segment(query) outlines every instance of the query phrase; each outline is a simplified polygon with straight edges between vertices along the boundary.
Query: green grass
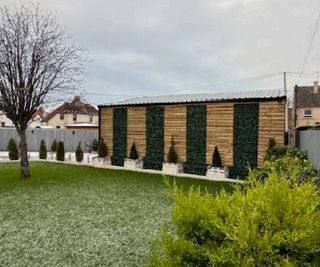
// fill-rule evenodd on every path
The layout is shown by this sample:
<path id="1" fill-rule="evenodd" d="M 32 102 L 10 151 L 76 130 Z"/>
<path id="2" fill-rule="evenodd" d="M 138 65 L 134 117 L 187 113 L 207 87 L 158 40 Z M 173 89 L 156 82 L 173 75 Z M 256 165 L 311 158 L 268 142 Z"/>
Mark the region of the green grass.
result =
<path id="1" fill-rule="evenodd" d="M 22 181 L 19 177 L 19 169 L 17 164 L 0 164 L 0 266 L 141 266 L 147 259 L 151 242 L 161 226 L 170 219 L 170 210 L 172 203 L 161 175 L 109 170 L 96 168 L 49 163 L 31 162 L 32 179 Z M 211 192 L 215 192 L 223 187 L 227 190 L 231 189 L 230 184 L 181 178 L 177 178 L 177 184 L 187 188 L 193 185 L 200 186 Z"/>

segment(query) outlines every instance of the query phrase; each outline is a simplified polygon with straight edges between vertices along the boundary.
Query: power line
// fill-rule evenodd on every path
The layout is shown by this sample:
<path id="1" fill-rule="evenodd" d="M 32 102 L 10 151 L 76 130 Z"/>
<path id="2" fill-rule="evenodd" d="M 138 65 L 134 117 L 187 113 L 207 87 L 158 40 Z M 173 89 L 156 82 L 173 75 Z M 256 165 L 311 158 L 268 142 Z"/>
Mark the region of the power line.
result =
<path id="1" fill-rule="evenodd" d="M 258 80 L 275 76 L 282 75 L 283 73 L 284 72 L 280 72 L 276 73 L 273 73 L 264 75 L 249 77 L 236 80 L 231 80 L 231 81 L 226 80 L 213 83 L 199 86 L 191 88 L 178 89 L 170 92 L 177 92 L 185 90 L 189 90 L 205 88 L 211 86 L 213 86 L 221 84 L 229 84 L 233 83 L 249 81 L 254 80 Z"/>
<path id="2" fill-rule="evenodd" d="M 278 75 L 283 75 L 283 72 L 276 72 L 278 73 L 273 73 L 257 76 L 253 76 L 239 79 L 235 80 L 224 80 L 213 83 L 211 83 L 204 85 L 200 85 L 195 87 L 183 88 L 175 90 L 171 90 L 170 93 L 174 93 L 183 91 L 187 91 L 197 89 L 202 89 L 213 86 L 218 85 L 230 84 L 235 83 L 242 82 L 259 80 L 271 77 L 280 76 Z M 139 97 L 139 95 L 137 94 L 118 94 L 106 93 L 92 92 L 85 90 L 83 90 L 82 94 L 85 95 L 100 96 L 121 97 Z M 286 72 L 287 74 L 298 75 L 303 76 L 303 74 L 307 75 L 318 74 L 319 72 L 320 71 L 316 71 L 312 72 Z M 152 96 L 153 95 L 154 95 L 161 92 L 157 91 L 159 92 L 153 92 Z M 162 94 L 166 91 L 161 91 Z"/>
<path id="3" fill-rule="evenodd" d="M 299 76 L 299 80 L 300 79 L 303 72 L 304 72 L 305 66 L 308 60 L 309 56 L 313 43 L 315 37 L 320 23 L 320 13 L 319 13 L 315 27 L 311 38 L 310 43 L 307 50 L 303 63 Z"/>

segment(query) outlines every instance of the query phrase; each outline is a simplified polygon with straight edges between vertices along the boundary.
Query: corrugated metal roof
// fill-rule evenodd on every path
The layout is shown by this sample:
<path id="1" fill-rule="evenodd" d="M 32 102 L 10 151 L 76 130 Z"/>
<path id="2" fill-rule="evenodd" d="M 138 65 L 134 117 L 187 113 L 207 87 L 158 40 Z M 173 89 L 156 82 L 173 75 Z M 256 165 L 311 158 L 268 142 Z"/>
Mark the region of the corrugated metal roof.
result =
<path id="1" fill-rule="evenodd" d="M 268 99 L 285 97 L 283 90 L 279 89 L 274 89 L 270 90 L 263 90 L 236 92 L 228 92 L 209 94 L 190 94 L 176 95 L 154 96 L 148 96 L 130 99 L 122 101 L 111 103 L 106 104 L 100 106 L 124 106 L 137 105 L 160 104 L 188 103 L 203 102 L 214 102 L 242 100 L 259 99 Z"/>

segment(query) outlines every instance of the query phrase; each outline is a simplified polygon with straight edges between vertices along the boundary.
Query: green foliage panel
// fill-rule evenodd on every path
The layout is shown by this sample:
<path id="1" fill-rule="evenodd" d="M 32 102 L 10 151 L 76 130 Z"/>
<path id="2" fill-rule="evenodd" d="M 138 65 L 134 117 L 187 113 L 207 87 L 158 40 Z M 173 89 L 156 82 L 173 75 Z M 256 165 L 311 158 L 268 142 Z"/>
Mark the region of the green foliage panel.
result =
<path id="1" fill-rule="evenodd" d="M 233 166 L 231 169 L 231 176 L 234 177 L 244 178 L 248 172 L 248 167 L 256 167 L 257 165 L 258 136 L 259 110 L 259 103 L 251 103 L 249 104 L 234 104 L 234 141 Z"/>
<path id="2" fill-rule="evenodd" d="M 122 166 L 124 165 L 124 160 L 127 156 L 127 108 L 114 108 L 113 111 L 113 150 L 112 163 L 113 165 Z"/>
<path id="3" fill-rule="evenodd" d="M 187 109 L 187 160 L 183 170 L 188 173 L 203 175 L 206 173 L 206 129 L 207 123 L 206 119 L 207 115 L 207 110 L 205 105 L 201 105 L 197 106 L 188 106 Z"/>
<path id="4" fill-rule="evenodd" d="M 148 107 L 146 117 L 146 156 L 144 162 L 144 168 L 148 169 L 152 169 L 161 170 L 162 168 L 162 164 L 164 160 L 164 107 Z"/>

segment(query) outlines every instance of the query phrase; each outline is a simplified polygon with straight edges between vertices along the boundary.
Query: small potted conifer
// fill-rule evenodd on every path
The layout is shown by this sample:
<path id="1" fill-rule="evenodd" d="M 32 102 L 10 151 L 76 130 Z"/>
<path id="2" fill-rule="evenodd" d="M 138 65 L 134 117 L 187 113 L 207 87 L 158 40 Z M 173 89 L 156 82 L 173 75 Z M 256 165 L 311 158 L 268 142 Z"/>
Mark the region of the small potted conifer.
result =
<path id="1" fill-rule="evenodd" d="M 218 149 L 216 145 L 212 156 L 212 165 L 209 165 L 207 171 L 206 175 L 208 178 L 215 179 L 219 179 L 228 178 L 229 173 L 228 166 L 222 167 L 221 157 Z"/>
<path id="2" fill-rule="evenodd" d="M 98 156 L 94 157 L 93 158 L 93 165 L 96 167 L 102 167 L 111 165 L 111 158 L 108 154 L 107 146 L 103 139 L 102 138 L 98 144 Z"/>
<path id="3" fill-rule="evenodd" d="M 43 140 L 41 140 L 39 152 L 39 159 L 42 159 L 46 160 L 47 158 L 47 149 L 45 143 L 45 141 Z"/>
<path id="4" fill-rule="evenodd" d="M 76 160 L 76 161 L 80 163 L 82 162 L 84 157 L 84 153 L 81 147 L 81 142 L 79 142 L 77 148 L 75 152 Z"/>
<path id="5" fill-rule="evenodd" d="M 183 172 L 183 165 L 179 162 L 178 161 L 178 155 L 175 149 L 175 144 L 173 136 L 171 140 L 171 145 L 169 151 L 167 155 L 167 161 L 163 162 L 162 167 L 162 172 L 165 174 L 172 175 L 176 175 Z"/>
<path id="6" fill-rule="evenodd" d="M 125 158 L 124 161 L 124 168 L 131 170 L 143 169 L 143 160 L 139 158 L 135 143 L 133 141 L 132 147 L 131 145 L 130 151 L 129 158 Z"/>

